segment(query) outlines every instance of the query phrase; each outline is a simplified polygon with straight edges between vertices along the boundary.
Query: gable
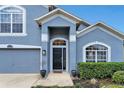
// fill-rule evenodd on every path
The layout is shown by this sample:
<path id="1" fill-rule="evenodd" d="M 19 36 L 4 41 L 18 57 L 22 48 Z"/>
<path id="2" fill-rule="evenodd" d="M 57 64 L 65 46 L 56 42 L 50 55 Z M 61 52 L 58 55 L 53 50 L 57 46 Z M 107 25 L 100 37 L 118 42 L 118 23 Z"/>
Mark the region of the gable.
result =
<path id="1" fill-rule="evenodd" d="M 79 32 L 77 32 L 77 37 L 78 37 L 82 36 L 92 31 L 97 28 L 101 29 L 101 31 L 103 31 L 111 35 L 112 36 L 113 36 L 121 40 L 123 40 L 124 38 L 124 34 L 123 34 L 108 26 L 103 23 L 97 23 L 94 25 L 90 26 Z"/>
<path id="2" fill-rule="evenodd" d="M 72 20 L 67 18 L 67 17 L 64 16 L 59 14 L 55 14 L 55 15 L 47 19 L 42 21 L 42 24 L 44 24 L 50 21 L 52 21 L 56 19 L 60 19 L 62 22 L 65 21 L 71 23 L 75 24 L 74 23 L 76 22 Z"/>
<path id="3" fill-rule="evenodd" d="M 72 22 L 76 24 L 78 23 L 79 24 L 85 24 L 87 26 L 91 25 L 90 24 L 83 20 L 73 15 L 72 15 L 69 13 L 59 8 L 56 9 L 40 17 L 35 19 L 36 22 L 41 25 L 42 24 L 44 24 L 44 21 L 48 22 L 46 21 L 52 18 L 52 17 L 58 15 L 56 16 L 61 16 L 67 20 L 70 20 L 68 21 Z"/>
<path id="4" fill-rule="evenodd" d="M 72 20 L 72 22 L 68 20 L 67 20 L 61 16 L 56 16 L 52 18 L 48 20 L 46 20 L 48 21 L 44 23 L 44 25 L 55 26 L 75 26 L 75 24 L 74 24 Z"/>
<path id="5" fill-rule="evenodd" d="M 97 27 L 95 28 L 91 31 L 90 32 L 85 34 L 84 37 L 85 35 L 89 37 L 89 36 L 92 37 L 99 39 L 101 38 L 101 39 L 105 40 L 105 37 L 107 41 L 107 39 L 110 40 L 110 39 L 114 41 L 117 40 L 122 40 L 122 39 L 118 37 L 111 33 L 110 33 L 106 30 L 100 27 Z"/>

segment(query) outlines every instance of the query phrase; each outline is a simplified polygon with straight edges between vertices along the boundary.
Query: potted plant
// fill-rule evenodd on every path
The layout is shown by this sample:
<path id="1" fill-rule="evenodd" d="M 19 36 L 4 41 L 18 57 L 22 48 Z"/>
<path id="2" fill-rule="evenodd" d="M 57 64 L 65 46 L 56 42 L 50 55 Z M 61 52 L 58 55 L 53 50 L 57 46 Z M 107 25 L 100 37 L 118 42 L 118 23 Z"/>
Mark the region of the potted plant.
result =
<path id="1" fill-rule="evenodd" d="M 46 70 L 40 70 L 40 73 L 43 78 L 44 78 L 46 74 Z"/>
<path id="2" fill-rule="evenodd" d="M 76 70 L 72 70 L 71 73 L 73 77 L 76 77 Z"/>

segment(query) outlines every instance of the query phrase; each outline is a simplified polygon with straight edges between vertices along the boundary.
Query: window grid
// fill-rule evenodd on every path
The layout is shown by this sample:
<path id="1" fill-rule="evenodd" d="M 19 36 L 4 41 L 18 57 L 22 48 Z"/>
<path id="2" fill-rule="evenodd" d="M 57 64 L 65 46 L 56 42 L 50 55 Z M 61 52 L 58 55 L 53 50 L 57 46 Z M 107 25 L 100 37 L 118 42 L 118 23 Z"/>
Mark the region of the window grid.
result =
<path id="1" fill-rule="evenodd" d="M 11 12 L 6 13 L 0 12 L 0 33 L 11 33 L 9 34 L 18 33 L 23 33 L 23 29 L 24 31 L 23 27 L 24 17 L 24 13 L 23 12 L 19 13 L 20 12 L 13 13 L 15 12 L 9 13 Z M 8 19 L 7 17 L 8 15 Z M 9 17 L 10 15 L 10 19 Z"/>
<path id="2" fill-rule="evenodd" d="M 2 12 L 0 17 L 1 18 L 0 23 L 2 25 L 2 24 L 10 24 L 11 26 L 10 28 L 11 28 L 10 33 L 13 33 L 13 26 L 14 24 L 19 24 L 23 26 L 22 24 L 23 24 L 23 18 L 22 18 L 22 22 L 18 22 L 18 21 L 14 22 L 14 20 L 13 20 L 14 18 L 13 18 L 14 15 L 13 15 L 13 13 L 6 13 L 6 15 L 9 15 L 10 14 L 10 22 L 1 22 L 3 13 Z M 23 16 L 23 14 L 22 13 L 14 13 L 14 14 L 21 15 Z M 0 32 L 2 32 L 1 30 L 2 30 L 0 25 Z M 4 13 L 5 14 L 5 13 Z"/>
<path id="3" fill-rule="evenodd" d="M 85 49 L 86 55 L 86 62 L 107 62 L 108 60 L 108 50 L 105 46 L 101 46 L 101 48 L 99 45 L 99 49 L 98 51 L 97 47 L 93 47 L 98 45 L 93 45 L 91 46 L 90 46 Z M 91 49 L 91 47 L 92 47 L 92 48 Z M 106 50 L 105 51 L 105 49 L 106 49 Z"/>

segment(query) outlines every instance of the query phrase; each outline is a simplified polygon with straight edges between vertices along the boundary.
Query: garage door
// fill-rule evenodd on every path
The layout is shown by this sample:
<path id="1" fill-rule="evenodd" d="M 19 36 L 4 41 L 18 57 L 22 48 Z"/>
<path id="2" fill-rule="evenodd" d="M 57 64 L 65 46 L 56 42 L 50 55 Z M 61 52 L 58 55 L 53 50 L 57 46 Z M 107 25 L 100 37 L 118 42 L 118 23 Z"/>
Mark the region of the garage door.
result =
<path id="1" fill-rule="evenodd" d="M 38 73 L 40 69 L 40 49 L 0 49 L 0 73 Z"/>

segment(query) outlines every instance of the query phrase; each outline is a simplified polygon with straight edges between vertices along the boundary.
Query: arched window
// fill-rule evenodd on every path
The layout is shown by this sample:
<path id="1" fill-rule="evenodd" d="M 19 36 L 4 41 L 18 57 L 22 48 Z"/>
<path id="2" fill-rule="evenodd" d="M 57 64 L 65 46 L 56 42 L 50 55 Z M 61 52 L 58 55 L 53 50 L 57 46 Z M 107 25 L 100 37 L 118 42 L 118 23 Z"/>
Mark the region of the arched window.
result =
<path id="1" fill-rule="evenodd" d="M 66 41 L 64 40 L 55 40 L 53 43 L 53 45 L 58 45 L 56 46 L 61 45 L 66 45 Z"/>
<path id="2" fill-rule="evenodd" d="M 85 46 L 84 51 L 84 58 L 85 60 L 83 61 L 88 62 L 109 62 L 110 60 L 110 47 L 103 44 L 101 44 L 97 42 L 97 43 L 92 44 Z"/>
<path id="3" fill-rule="evenodd" d="M 9 35 L 20 34 L 25 33 L 24 29 L 25 27 L 25 18 L 24 20 L 25 16 L 25 11 L 22 7 L 18 6 L 4 6 L 0 8 L 0 34 L 9 34 L 7 35 L 11 34 Z"/>

